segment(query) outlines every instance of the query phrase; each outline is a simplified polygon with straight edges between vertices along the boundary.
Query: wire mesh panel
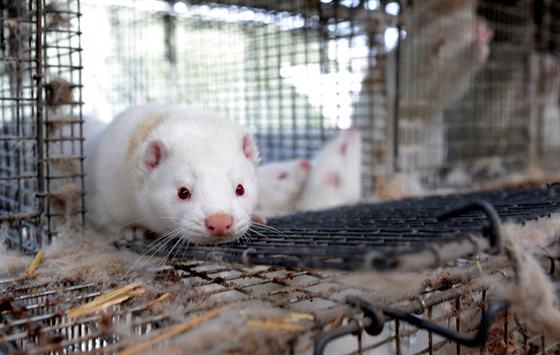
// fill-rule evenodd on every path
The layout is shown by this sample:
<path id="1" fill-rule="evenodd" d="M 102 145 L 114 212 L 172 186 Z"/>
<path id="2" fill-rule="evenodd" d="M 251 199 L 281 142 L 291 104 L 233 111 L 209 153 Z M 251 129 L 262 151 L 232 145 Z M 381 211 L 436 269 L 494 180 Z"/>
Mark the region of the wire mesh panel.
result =
<path id="1" fill-rule="evenodd" d="M 413 296 L 396 296 L 384 301 L 376 295 L 374 282 L 352 280 L 351 274 L 275 267 L 251 267 L 240 265 L 194 261 L 177 263 L 173 266 L 143 271 L 144 281 L 122 285 L 116 280 L 106 287 L 94 282 L 82 282 L 69 276 L 53 280 L 53 275 L 0 281 L 0 314 L 3 320 L 0 326 L 0 352 L 5 353 L 25 352 L 32 354 L 64 352 L 143 353 L 149 352 L 168 353 L 215 353 L 261 352 L 324 353 L 351 354 L 362 351 L 377 353 L 506 353 L 508 349 L 524 353 L 554 353 L 560 346 L 558 341 L 532 332 L 515 320 L 511 312 L 498 312 L 491 320 L 482 321 L 494 300 L 473 278 L 482 266 L 496 282 L 512 275 L 510 268 L 499 268 L 491 262 L 472 263 L 463 269 L 460 278 L 446 270 L 422 281 L 427 288 Z M 484 323 L 486 341 L 477 346 L 463 346 L 434 332 L 388 316 L 379 324 L 383 331 L 374 335 L 367 334 L 363 329 L 372 323 L 371 314 L 363 314 L 364 309 L 348 304 L 349 295 L 371 300 L 375 307 L 397 310 L 416 315 L 443 328 L 470 336 Z M 558 286 L 558 274 L 552 277 Z M 331 337 L 332 332 L 337 332 L 340 337 Z"/>
<path id="2" fill-rule="evenodd" d="M 43 175 L 38 169 L 36 158 L 42 142 L 37 143 L 37 126 L 28 121 L 36 120 L 36 95 L 35 80 L 33 76 L 37 69 L 37 64 L 31 56 L 31 47 L 39 40 L 36 32 L 30 30 L 37 21 L 37 17 L 27 17 L 29 10 L 25 4 L 17 2 L 10 4 L 4 2 L 2 8 L 2 142 L 2 203 L 3 218 L 5 213 L 13 213 L 16 230 L 12 237 L 24 244 L 22 240 L 30 237 L 29 235 L 23 236 L 23 223 L 17 220 L 18 215 L 26 215 L 29 220 L 35 223 L 41 212 L 40 200 L 36 199 L 35 193 L 44 185 Z M 34 234 L 31 238 L 36 238 L 36 231 L 29 231 Z"/>
<path id="3" fill-rule="evenodd" d="M 359 102 L 359 92 L 368 66 L 375 66 L 375 58 L 385 51 L 383 36 L 387 14 L 378 2 L 356 5 L 321 2 L 292 1 L 272 4 L 265 1 L 231 2 L 177 2 L 150 2 L 151 6 L 138 0 L 134 6 L 119 6 L 103 7 L 89 1 L 83 5 L 100 16 L 83 20 L 97 29 L 101 17 L 107 17 L 105 25 L 110 29 L 106 37 L 113 50 L 102 54 L 90 52 L 86 43 L 84 50 L 94 56 L 104 56 L 98 62 L 109 63 L 91 81 L 102 104 L 91 110 L 109 118 L 129 104 L 149 102 L 177 102 L 203 106 L 219 111 L 251 128 L 259 145 L 263 162 L 300 157 L 312 157 L 337 130 L 353 125 L 362 129 L 364 136 L 364 185 L 371 191 L 376 155 L 385 149 L 387 133 L 386 115 L 373 122 L 383 111 L 373 113 L 382 98 Z M 373 85 L 382 85 L 383 71 L 368 80 L 366 91 L 372 93 Z M 370 44 L 368 33 L 376 38 Z"/>
<path id="4" fill-rule="evenodd" d="M 398 55 L 398 100 L 395 110 L 396 125 L 398 133 L 396 169 L 411 170 L 427 170 L 435 184 L 462 185 L 506 176 L 510 171 L 524 171 L 529 164 L 529 146 L 538 139 L 531 140 L 531 88 L 529 63 L 533 49 L 530 1 L 520 1 L 511 4 L 489 1 L 457 1 L 445 2 L 434 0 L 418 2 L 404 2 L 403 12 L 404 24 L 401 44 Z"/>
<path id="5" fill-rule="evenodd" d="M 559 56 L 560 30 L 558 26 L 560 14 L 560 4 L 555 1 L 550 2 L 535 2 L 535 24 L 537 29 L 535 37 L 535 46 L 537 50 L 532 61 L 534 77 L 533 81 L 536 101 L 535 112 L 536 116 L 533 134 L 537 137 L 534 156 L 538 156 L 537 160 L 541 167 L 550 171 L 558 171 L 560 164 L 558 157 L 560 153 L 560 64 Z"/>
<path id="6" fill-rule="evenodd" d="M 256 136 L 264 162 L 300 157 L 312 157 L 337 130 L 353 125 L 362 132 L 363 191 L 368 195 L 374 190 L 376 177 L 400 171 L 411 173 L 422 171 L 419 180 L 425 187 L 462 186 L 506 176 L 535 166 L 555 171 L 557 145 L 556 92 L 548 87 L 557 86 L 549 73 L 556 73 L 558 65 L 553 49 L 557 40 L 555 1 L 544 7 L 538 16 L 531 9 L 539 4 L 530 0 L 506 4 L 483 0 L 447 1 L 289 1 L 274 4 L 264 1 L 166 1 L 133 2 L 110 6 L 86 1 L 86 49 L 90 71 L 85 71 L 89 95 L 96 97 L 87 110 L 108 121 L 129 104 L 149 102 L 182 103 L 205 106 L 220 112 L 250 127 Z M 537 45 L 532 33 L 545 39 L 552 64 L 544 68 L 541 86 L 550 99 L 550 108 L 538 108 L 539 98 L 533 95 L 538 67 L 530 64 Z M 98 49 L 93 36 L 110 45 L 111 51 Z M 532 31 L 535 21 L 540 21 L 539 30 Z"/>
<path id="7" fill-rule="evenodd" d="M 1 48 L 0 97 L 2 128 L 1 136 L 2 146 L 0 166 L 2 236 L 14 246 L 34 251 L 51 238 L 56 226 L 68 222 L 71 226 L 81 223 L 83 210 L 81 173 L 82 169 L 80 92 L 81 86 L 80 70 L 79 11 L 78 1 L 22 1 L 1 1 Z"/>
<path id="8" fill-rule="evenodd" d="M 530 70 L 528 66 L 533 48 L 530 27 L 532 26 L 529 8 L 529 1 L 520 1 L 513 5 L 503 5 L 493 2 L 480 1 L 478 5 L 478 14 L 488 21 L 493 33 L 486 64 L 478 73 L 471 88 L 466 92 L 464 100 L 446 114 L 446 119 L 450 127 L 449 140 L 454 143 L 449 155 L 450 160 L 459 159 L 494 158 L 494 173 L 505 175 L 500 169 L 519 171 L 528 164 L 531 96 L 530 87 Z M 479 36 L 480 29 L 476 28 Z"/>

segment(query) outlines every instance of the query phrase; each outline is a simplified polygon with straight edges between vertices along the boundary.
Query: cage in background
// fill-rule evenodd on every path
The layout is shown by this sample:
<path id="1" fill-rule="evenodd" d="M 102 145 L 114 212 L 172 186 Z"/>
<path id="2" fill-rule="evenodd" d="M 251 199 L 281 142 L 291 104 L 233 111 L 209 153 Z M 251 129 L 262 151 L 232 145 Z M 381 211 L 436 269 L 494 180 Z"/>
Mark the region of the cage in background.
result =
<path id="1" fill-rule="evenodd" d="M 0 76 L 1 141 L 2 145 L 0 162 L 1 208 L 2 234 L 10 247 L 34 252 L 51 239 L 57 225 L 65 223 L 76 226 L 83 222 L 83 205 L 81 107 L 81 48 L 79 26 L 79 1 L 1 1 Z"/>
<path id="2" fill-rule="evenodd" d="M 536 119 L 533 131 L 539 140 L 535 147 L 533 156 L 536 156 L 539 162 L 546 170 L 557 171 L 560 166 L 560 138 L 558 134 L 560 130 L 558 117 L 560 117 L 559 105 L 560 87 L 560 69 L 557 58 L 560 54 L 560 30 L 558 19 L 560 15 L 560 5 L 557 1 L 547 2 L 536 2 L 534 10 L 535 16 L 534 22 L 537 29 L 535 37 L 535 47 L 538 53 L 532 60 L 534 77 L 536 105 L 535 110 Z"/>
<path id="3" fill-rule="evenodd" d="M 371 192 L 376 145 L 379 150 L 385 149 L 387 133 L 385 118 L 373 122 L 373 110 L 383 110 L 384 102 L 380 94 L 376 96 L 376 104 L 367 106 L 367 116 L 356 120 L 354 110 L 365 68 L 376 58 L 369 53 L 384 53 L 383 33 L 385 24 L 392 16 L 381 12 L 377 7 L 354 9 L 342 5 L 296 1 L 273 4 L 265 1 L 233 2 L 180 2 L 150 2 L 145 5 L 100 7 L 84 1 L 85 8 L 99 12 L 94 25 L 99 27 L 98 18 L 107 18 L 105 25 L 109 27 L 107 42 L 112 45 L 110 53 L 102 53 L 97 63 L 110 63 L 95 73 L 96 79 L 90 81 L 94 87 L 85 88 L 96 92 L 95 96 L 107 109 L 97 104 L 91 109 L 104 118 L 112 116 L 131 103 L 158 102 L 174 102 L 199 105 L 221 112 L 251 128 L 259 145 L 263 162 L 313 156 L 338 129 L 356 125 L 367 137 L 363 144 L 365 171 L 364 186 Z M 374 22 L 369 30 L 375 38 L 374 44 L 370 46 L 366 31 L 355 21 Z M 377 83 L 382 85 L 383 79 L 379 76 Z"/>
<path id="4" fill-rule="evenodd" d="M 539 93 L 535 88 L 549 86 L 558 76 L 538 75 L 539 68 L 529 63 L 538 55 L 533 34 L 533 1 L 525 0 L 508 5 L 484 0 L 455 1 L 440 7 L 438 1 L 419 2 L 369 1 L 291 1 L 277 4 L 254 0 L 244 1 L 137 2 L 134 6 L 101 6 L 86 2 L 86 9 L 98 12 L 95 25 L 98 29 L 100 16 L 106 17 L 107 41 L 112 47 L 98 61 L 110 64 L 95 72 L 95 110 L 107 120 L 130 103 L 159 102 L 178 102 L 206 106 L 251 127 L 258 141 L 264 162 L 301 157 L 311 158 L 336 131 L 354 125 L 363 133 L 363 190 L 368 197 L 376 190 L 375 181 L 403 172 L 413 176 L 425 187 L 467 186 L 536 168 L 557 172 L 557 117 L 547 113 L 558 109 L 558 89 L 551 88 Z M 555 29 L 546 25 L 540 33 L 556 44 Z M 539 70 L 556 71 L 558 60 L 549 49 L 550 65 Z M 541 11 L 545 19 L 555 16 L 555 1 Z M 549 96 L 547 108 L 538 108 L 544 94 Z"/>
<path id="5" fill-rule="evenodd" d="M 147 264 L 137 269 L 142 275 L 128 280 L 129 264 L 119 262 L 128 256 L 123 251 L 106 247 L 97 255 L 91 252 L 91 242 L 56 246 L 63 258 L 44 266 L 43 277 L 17 276 L 0 280 L 0 353 L 98 352 L 110 353 L 175 352 L 261 352 L 330 354 L 383 353 L 407 354 L 554 353 L 560 351 L 560 342 L 557 337 L 534 332 L 488 287 L 513 283 L 528 276 L 507 256 L 482 254 L 475 259 L 455 259 L 474 246 L 488 246 L 487 215 L 464 210 L 446 223 L 436 223 L 438 211 L 472 199 L 468 194 L 403 200 L 307 214 L 299 227 L 288 217 L 271 224 L 286 232 L 285 236 L 255 241 L 248 250 L 241 243 L 217 247 L 197 246 L 170 252 L 176 256 L 195 255 L 189 260 L 176 260 L 168 265 Z M 516 220 L 527 228 L 522 235 L 531 234 L 531 229 L 548 227 L 547 214 L 554 213 L 558 222 L 560 206 L 557 187 L 476 193 L 476 198 L 491 201 L 503 221 Z M 540 249 L 535 261 L 553 281 L 555 296 L 560 292 L 558 234 L 549 240 L 556 246 Z M 341 231 L 340 226 L 350 215 L 355 222 L 367 222 L 371 225 Z M 77 255 L 84 258 L 72 268 L 65 260 Z M 529 312 L 544 317 L 539 306 L 531 302 Z M 523 289 L 523 295 L 540 294 L 538 288 Z M 389 275 L 363 268 L 397 270 Z M 499 243 L 505 232 L 493 235 Z M 408 253 L 424 246 L 418 255 Z"/>

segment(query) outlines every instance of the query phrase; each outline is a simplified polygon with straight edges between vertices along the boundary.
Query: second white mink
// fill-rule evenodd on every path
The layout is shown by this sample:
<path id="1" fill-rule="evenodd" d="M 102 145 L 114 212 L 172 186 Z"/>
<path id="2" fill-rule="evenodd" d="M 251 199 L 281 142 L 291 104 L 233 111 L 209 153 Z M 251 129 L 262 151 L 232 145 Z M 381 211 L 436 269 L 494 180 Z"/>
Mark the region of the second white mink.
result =
<path id="1" fill-rule="evenodd" d="M 324 209 L 345 205 L 351 205 L 359 202 L 361 198 L 361 134 L 355 127 L 342 131 L 325 145 L 314 160 L 300 199 L 296 204 L 296 210 L 304 211 Z"/>
<path id="2" fill-rule="evenodd" d="M 252 216 L 256 209 L 258 192 L 257 183 L 258 152 L 250 133 L 241 126 L 220 116 L 203 110 L 180 106 L 146 105 L 133 107 L 120 114 L 104 129 L 88 137 L 86 132 L 86 196 L 87 222 L 98 230 L 116 234 L 126 228 L 139 227 L 154 232 L 163 237 L 175 236 L 194 243 L 222 243 L 232 241 L 244 235 L 250 227 Z"/>
<path id="3" fill-rule="evenodd" d="M 258 213 L 265 217 L 272 217 L 293 212 L 295 209 L 295 205 L 301 195 L 309 174 L 310 168 L 310 164 L 308 160 L 303 158 L 269 163 L 258 167 L 259 196 L 257 208 Z"/>

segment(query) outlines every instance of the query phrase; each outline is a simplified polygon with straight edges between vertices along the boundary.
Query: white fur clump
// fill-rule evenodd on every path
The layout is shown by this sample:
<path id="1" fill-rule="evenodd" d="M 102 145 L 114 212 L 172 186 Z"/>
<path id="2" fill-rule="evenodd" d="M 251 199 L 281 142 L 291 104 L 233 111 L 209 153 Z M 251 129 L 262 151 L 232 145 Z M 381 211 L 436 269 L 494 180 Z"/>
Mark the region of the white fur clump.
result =
<path id="1" fill-rule="evenodd" d="M 32 257 L 19 255 L 13 252 L 8 251 L 0 248 L 0 280 L 5 279 L 13 278 L 23 274 L 32 261 Z"/>
<path id="2" fill-rule="evenodd" d="M 161 353 L 170 353 L 174 350 L 188 349 L 189 353 L 243 353 L 250 354 L 259 353 L 282 354 L 289 353 L 292 345 L 301 335 L 302 330 L 308 329 L 309 323 L 295 322 L 289 322 L 289 313 L 278 308 L 274 308 L 264 303 L 256 302 L 251 304 L 250 308 L 245 305 L 230 305 L 217 316 L 186 332 L 172 339 L 166 347 L 162 348 Z M 301 326 L 301 331 L 280 330 L 283 325 L 292 326 Z"/>
<path id="3" fill-rule="evenodd" d="M 377 305 L 385 305 L 390 304 L 396 300 L 400 300 L 414 297 L 422 293 L 431 276 L 429 273 L 415 272 L 404 272 L 400 271 L 392 272 L 359 271 L 344 275 L 337 280 L 343 287 L 352 288 L 359 286 L 368 290 L 368 300 Z"/>
<path id="4" fill-rule="evenodd" d="M 10 278 L 17 277 L 17 275 L 22 274 L 24 271 L 30 264 L 32 260 L 32 257 L 23 256 L 13 250 L 9 249 L 4 240 L 0 239 L 0 280 Z M 0 235 L 4 235 L 8 233 L 8 226 L 4 224 L 0 226 Z"/>
<path id="5" fill-rule="evenodd" d="M 127 251 L 118 250 L 92 230 L 86 230 L 85 236 L 81 236 L 77 233 L 70 232 L 62 233 L 61 237 L 55 239 L 51 245 L 46 249 L 43 266 L 37 270 L 38 275 L 50 276 L 55 280 L 65 276 L 85 282 L 113 282 L 126 276 L 132 275 L 148 266 L 153 265 L 154 261 L 143 260 L 137 264 L 140 255 Z"/>
<path id="6" fill-rule="evenodd" d="M 503 296 L 509 300 L 513 313 L 516 314 L 517 318 L 525 322 L 531 330 L 542 333 L 557 340 L 560 340 L 560 304 L 555 294 L 554 288 L 550 280 L 544 273 L 541 267 L 532 255 L 517 250 L 513 256 L 517 263 L 519 282 L 519 286 L 512 288 Z"/>
<path id="7" fill-rule="evenodd" d="M 556 214 L 551 217 L 528 222 L 524 225 L 506 224 L 502 226 L 502 234 L 506 250 L 516 271 L 516 284 L 500 284 L 490 283 L 490 288 L 496 295 L 509 301 L 513 312 L 519 320 L 527 324 L 530 329 L 560 341 L 560 303 L 555 293 L 555 288 L 535 258 L 535 254 L 545 252 L 551 243 L 557 243 L 560 236 L 560 215 Z"/>
<path id="8" fill-rule="evenodd" d="M 509 240 L 523 250 L 525 250 L 533 253 L 541 251 L 554 241 L 556 239 L 560 237 L 560 213 L 556 213 L 548 217 L 544 217 L 534 220 L 527 221 L 522 224 L 510 223 L 506 223 L 501 226 L 502 230 Z"/>

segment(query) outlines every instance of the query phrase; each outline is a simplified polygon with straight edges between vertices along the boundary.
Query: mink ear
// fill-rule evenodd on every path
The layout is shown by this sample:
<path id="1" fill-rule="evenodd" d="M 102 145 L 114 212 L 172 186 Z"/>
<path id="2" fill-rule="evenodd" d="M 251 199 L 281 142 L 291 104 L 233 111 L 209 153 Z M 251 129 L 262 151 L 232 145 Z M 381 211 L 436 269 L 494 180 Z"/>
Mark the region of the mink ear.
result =
<path id="1" fill-rule="evenodd" d="M 250 160 L 257 164 L 258 164 L 259 160 L 258 150 L 252 138 L 249 134 L 245 134 L 243 137 L 243 146 L 242 144 L 243 151 L 246 157 Z"/>
<path id="2" fill-rule="evenodd" d="M 310 164 L 309 160 L 301 158 L 299 164 L 302 169 L 307 170 L 311 169 L 311 162 Z"/>
<path id="3" fill-rule="evenodd" d="M 146 148 L 144 158 L 144 166 L 150 171 L 154 170 L 166 157 L 167 151 L 163 142 L 159 140 L 155 140 L 150 142 Z"/>

